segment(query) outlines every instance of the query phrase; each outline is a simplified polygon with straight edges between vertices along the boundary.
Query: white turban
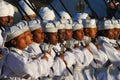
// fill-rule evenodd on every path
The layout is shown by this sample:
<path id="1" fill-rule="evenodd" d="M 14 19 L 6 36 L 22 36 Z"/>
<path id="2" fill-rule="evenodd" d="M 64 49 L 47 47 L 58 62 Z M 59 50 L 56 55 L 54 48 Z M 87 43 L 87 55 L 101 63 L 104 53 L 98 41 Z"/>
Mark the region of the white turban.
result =
<path id="1" fill-rule="evenodd" d="M 41 7 L 39 11 L 39 13 L 43 19 L 44 20 L 55 20 L 55 14 L 53 10 L 51 10 L 47 7 Z"/>
<path id="2" fill-rule="evenodd" d="M 71 19 L 70 15 L 66 12 L 64 11 L 60 11 L 59 13 L 61 17 L 61 19 Z"/>
<path id="3" fill-rule="evenodd" d="M 97 27 L 96 24 L 96 20 L 94 19 L 87 19 L 86 22 L 85 28 L 96 28 Z"/>
<path id="4" fill-rule="evenodd" d="M 30 30 L 33 31 L 37 29 L 41 28 L 40 20 L 36 19 L 38 20 L 36 20 L 29 21 L 29 24 L 28 22 Z"/>
<path id="5" fill-rule="evenodd" d="M 28 15 L 32 15 L 36 13 L 26 4 L 23 0 L 19 1 L 19 3 L 20 5 Z M 28 3 L 30 5 L 29 1 L 27 0 L 26 0 Z M 23 15 L 25 15 L 23 11 L 21 10 L 23 13 Z"/>
<path id="6" fill-rule="evenodd" d="M 8 4 L 9 15 L 8 13 L 9 16 L 14 16 L 14 6 L 10 4 Z"/>
<path id="7" fill-rule="evenodd" d="M 57 32 L 58 31 L 56 27 L 55 29 L 55 25 L 52 23 L 47 23 L 45 26 L 45 32 Z"/>
<path id="8" fill-rule="evenodd" d="M 9 12 L 8 14 L 8 8 L 7 4 L 3 1 L 1 1 L 0 4 L 0 17 L 7 16 L 8 16 Z"/>

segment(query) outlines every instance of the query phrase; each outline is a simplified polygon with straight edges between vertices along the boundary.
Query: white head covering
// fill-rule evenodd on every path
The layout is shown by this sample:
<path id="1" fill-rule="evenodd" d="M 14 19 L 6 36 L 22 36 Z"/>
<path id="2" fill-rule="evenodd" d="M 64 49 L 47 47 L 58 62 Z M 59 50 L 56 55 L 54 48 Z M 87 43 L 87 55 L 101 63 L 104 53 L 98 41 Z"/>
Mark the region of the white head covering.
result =
<path id="1" fill-rule="evenodd" d="M 28 31 L 29 29 L 28 25 L 26 21 L 21 21 L 15 25 L 18 27 L 24 32 Z"/>
<path id="2" fill-rule="evenodd" d="M 112 21 L 114 28 L 120 28 L 120 23 L 119 25 L 118 20 L 112 20 Z"/>
<path id="3" fill-rule="evenodd" d="M 38 20 L 36 20 L 29 21 L 29 24 L 28 22 L 30 30 L 33 31 L 37 29 L 41 28 L 40 20 L 36 19 Z"/>
<path id="4" fill-rule="evenodd" d="M 63 29 L 65 29 L 65 24 L 63 24 L 61 23 L 60 25 L 56 27 L 58 30 Z"/>
<path id="5" fill-rule="evenodd" d="M 8 8 L 9 12 L 8 16 L 14 16 L 14 6 L 10 4 L 8 4 Z"/>
<path id="6" fill-rule="evenodd" d="M 81 19 L 81 23 L 77 23 L 73 24 L 73 31 L 75 31 L 79 29 L 82 29 L 83 28 L 82 21 Z"/>
<path id="7" fill-rule="evenodd" d="M 111 20 L 105 20 L 104 25 L 103 31 L 104 30 L 111 29 L 115 28 L 114 27 L 112 23 Z"/>
<path id="8" fill-rule="evenodd" d="M 82 13 L 77 16 L 78 18 L 76 19 L 87 19 L 88 15 L 87 13 Z"/>
<path id="9" fill-rule="evenodd" d="M 33 10 L 22 0 L 20 1 L 19 2 L 19 3 L 24 10 L 28 15 L 31 15 L 35 14 Z M 28 0 L 26 0 L 29 4 L 30 4 Z M 23 15 L 25 15 L 23 11 L 21 10 L 23 13 Z"/>
<path id="10" fill-rule="evenodd" d="M 23 33 L 25 33 L 21 30 L 23 29 L 20 29 L 20 28 L 16 26 L 11 26 L 13 27 L 9 27 L 4 34 L 4 38 L 6 38 L 6 42 L 7 42 L 22 34 Z"/>
<path id="11" fill-rule="evenodd" d="M 0 17 L 7 16 L 8 16 L 9 12 L 8 14 L 8 7 L 5 1 L 0 1 Z"/>
<path id="12" fill-rule="evenodd" d="M 39 11 L 39 13 L 44 20 L 55 20 L 55 14 L 53 10 L 51 10 L 47 7 L 41 7 Z"/>
<path id="13" fill-rule="evenodd" d="M 44 33 L 45 32 L 57 32 L 58 31 L 54 24 L 49 22 L 45 25 Z"/>
<path id="14" fill-rule="evenodd" d="M 96 28 L 96 20 L 94 19 L 87 19 L 86 22 L 85 28 Z"/>
<path id="15" fill-rule="evenodd" d="M 64 11 L 60 11 L 59 13 L 61 17 L 61 19 L 71 19 L 70 15 L 66 12 Z"/>
<path id="16" fill-rule="evenodd" d="M 65 24 L 65 29 L 72 29 L 72 24 L 66 23 Z"/>

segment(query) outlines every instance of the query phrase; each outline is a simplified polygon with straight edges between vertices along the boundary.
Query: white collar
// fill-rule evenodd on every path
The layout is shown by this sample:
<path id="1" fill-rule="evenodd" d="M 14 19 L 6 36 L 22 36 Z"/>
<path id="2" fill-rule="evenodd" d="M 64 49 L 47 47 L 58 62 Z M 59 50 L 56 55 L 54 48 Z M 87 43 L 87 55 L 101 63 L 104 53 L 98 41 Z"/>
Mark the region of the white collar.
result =
<path id="1" fill-rule="evenodd" d="M 23 51 L 19 49 L 12 47 L 11 46 L 10 50 L 13 51 L 17 52 L 17 54 L 22 55 Z"/>

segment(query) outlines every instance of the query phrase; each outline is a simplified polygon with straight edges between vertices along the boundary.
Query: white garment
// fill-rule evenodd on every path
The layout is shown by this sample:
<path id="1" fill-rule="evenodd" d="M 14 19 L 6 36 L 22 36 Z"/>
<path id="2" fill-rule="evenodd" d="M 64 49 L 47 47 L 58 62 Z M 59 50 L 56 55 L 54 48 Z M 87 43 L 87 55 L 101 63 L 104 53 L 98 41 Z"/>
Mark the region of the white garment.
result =
<path id="1" fill-rule="evenodd" d="M 47 62 L 45 60 L 40 62 L 37 60 L 33 60 L 29 57 L 29 53 L 28 53 L 24 51 L 24 52 L 18 49 L 14 48 L 10 48 L 10 52 L 7 57 L 7 59 L 5 65 L 4 72 L 4 76 L 8 76 L 7 77 L 12 79 L 10 80 L 15 80 L 24 79 L 21 77 L 23 77 L 28 74 L 29 74 L 32 79 L 34 80 L 41 76 L 42 75 L 48 72 Z"/>

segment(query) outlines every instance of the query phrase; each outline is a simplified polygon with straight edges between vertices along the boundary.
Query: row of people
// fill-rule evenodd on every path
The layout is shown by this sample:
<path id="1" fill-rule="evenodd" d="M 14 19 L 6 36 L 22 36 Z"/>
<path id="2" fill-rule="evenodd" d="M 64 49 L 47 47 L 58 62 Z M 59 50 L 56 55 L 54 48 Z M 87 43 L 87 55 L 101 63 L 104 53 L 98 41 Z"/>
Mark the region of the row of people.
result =
<path id="1" fill-rule="evenodd" d="M 57 80 L 61 79 L 72 80 L 109 80 L 107 79 L 114 80 L 119 80 L 119 44 L 115 43 L 118 41 L 114 38 L 119 35 L 119 30 L 117 34 L 115 34 L 117 31 L 116 26 L 120 25 L 115 23 L 119 22 L 117 20 L 113 20 L 113 24 L 111 20 L 107 20 L 101 25 L 97 35 L 97 29 L 96 20 L 94 19 L 88 19 L 85 21 L 86 23 L 84 27 L 81 20 L 80 19 L 78 24 L 78 22 L 74 22 L 73 24 L 67 23 L 60 23 L 60 21 L 55 21 L 43 22 L 39 20 L 33 20 L 28 22 L 24 21 L 22 21 L 10 27 L 6 30 L 4 34 L 5 46 L 7 49 L 3 50 L 4 60 L 3 58 L 4 65 L 3 65 L 1 78 L 9 79 L 13 80 L 15 79 L 19 80 L 24 79 L 24 78 L 29 80 L 29 78 L 33 80 L 38 79 L 44 79 L 42 80 L 50 79 Z M 98 39 L 99 40 L 95 41 L 96 37 L 96 33 Z M 115 72 L 113 72 L 114 70 L 115 68 Z"/>

